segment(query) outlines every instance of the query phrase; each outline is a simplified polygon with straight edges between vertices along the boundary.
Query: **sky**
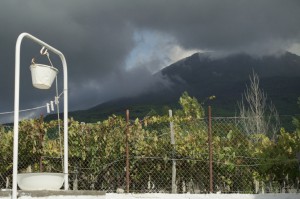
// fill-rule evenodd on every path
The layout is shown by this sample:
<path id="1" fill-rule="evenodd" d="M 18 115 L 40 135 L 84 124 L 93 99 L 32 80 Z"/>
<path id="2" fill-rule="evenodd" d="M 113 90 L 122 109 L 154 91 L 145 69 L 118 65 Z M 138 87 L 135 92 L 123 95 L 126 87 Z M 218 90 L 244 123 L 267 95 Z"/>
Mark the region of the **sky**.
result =
<path id="1" fill-rule="evenodd" d="M 14 78 L 15 46 L 18 35 L 26 31 L 61 51 L 65 56 L 68 64 L 69 102 L 69 110 L 80 110 L 89 108 L 106 101 L 122 97 L 135 96 L 154 88 L 155 82 L 168 84 L 168 80 L 158 75 L 152 76 L 161 69 L 183 58 L 198 52 L 214 52 L 219 55 L 225 55 L 242 52 L 258 56 L 280 52 L 288 50 L 300 56 L 300 0 L 147 0 L 16 0 L 0 0 L 0 123 L 7 122 L 12 120 L 12 114 L 1 114 L 8 111 L 12 111 L 14 106 Z M 20 103 L 20 109 L 25 109 L 42 106 L 54 98 L 56 90 L 54 84 L 50 90 L 39 90 L 32 87 L 29 66 L 33 56 L 40 63 L 49 64 L 47 59 L 39 54 L 40 46 L 29 40 L 24 39 L 21 50 Z M 52 63 L 59 70 L 58 79 L 58 91 L 62 92 L 63 73 L 60 59 L 54 54 L 49 53 Z M 35 117 L 40 114 L 45 114 L 46 108 L 31 112 L 26 112 L 20 116 L 26 118 Z"/>

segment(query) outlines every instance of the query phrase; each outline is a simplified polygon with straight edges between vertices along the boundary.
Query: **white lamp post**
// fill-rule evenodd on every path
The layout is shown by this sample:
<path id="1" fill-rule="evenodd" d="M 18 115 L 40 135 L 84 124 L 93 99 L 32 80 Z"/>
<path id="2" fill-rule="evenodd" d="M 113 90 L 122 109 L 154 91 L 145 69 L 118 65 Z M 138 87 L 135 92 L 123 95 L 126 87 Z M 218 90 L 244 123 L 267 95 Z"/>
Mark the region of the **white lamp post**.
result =
<path id="1" fill-rule="evenodd" d="M 15 60 L 15 85 L 14 108 L 14 131 L 13 154 L 13 175 L 12 194 L 12 198 L 15 199 L 17 198 L 17 185 L 18 163 L 18 145 L 19 123 L 19 104 L 20 82 L 20 55 L 21 43 L 23 38 L 27 38 L 41 45 L 46 47 L 46 48 L 59 56 L 62 62 L 63 67 L 64 83 L 64 141 L 64 190 L 68 190 L 69 185 L 68 180 L 68 93 L 67 64 L 64 55 L 58 50 L 46 43 L 31 35 L 27 33 L 23 33 L 19 35 L 16 43 Z"/>

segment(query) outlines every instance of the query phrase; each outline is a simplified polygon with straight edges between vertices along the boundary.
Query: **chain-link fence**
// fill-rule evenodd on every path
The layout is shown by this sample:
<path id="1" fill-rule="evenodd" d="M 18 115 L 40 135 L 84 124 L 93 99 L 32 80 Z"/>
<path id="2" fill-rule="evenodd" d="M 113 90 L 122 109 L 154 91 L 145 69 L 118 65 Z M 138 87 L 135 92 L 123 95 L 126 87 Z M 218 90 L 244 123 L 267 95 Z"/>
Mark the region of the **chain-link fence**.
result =
<path id="1" fill-rule="evenodd" d="M 137 192 L 144 193 L 148 192 L 179 193 L 207 193 L 211 192 L 232 193 L 287 192 L 299 192 L 299 164 L 296 155 L 300 148 L 299 133 L 280 131 L 276 137 L 270 138 L 262 133 L 246 134 L 244 128 L 245 118 L 209 118 L 199 119 L 176 117 L 147 117 L 142 120 L 126 121 L 125 118 L 113 116 L 103 122 L 88 124 L 70 120 L 69 125 L 69 177 L 70 189 L 77 190 L 101 190 L 109 192 Z M 42 171 L 55 172 L 62 172 L 62 147 L 63 139 L 58 135 L 57 122 L 46 123 L 39 119 L 24 121 L 20 123 L 19 159 L 18 172 L 38 172 Z M 12 168 L 12 128 L 2 126 L 0 136 L 1 148 L 0 163 L 0 188 L 11 188 Z"/>

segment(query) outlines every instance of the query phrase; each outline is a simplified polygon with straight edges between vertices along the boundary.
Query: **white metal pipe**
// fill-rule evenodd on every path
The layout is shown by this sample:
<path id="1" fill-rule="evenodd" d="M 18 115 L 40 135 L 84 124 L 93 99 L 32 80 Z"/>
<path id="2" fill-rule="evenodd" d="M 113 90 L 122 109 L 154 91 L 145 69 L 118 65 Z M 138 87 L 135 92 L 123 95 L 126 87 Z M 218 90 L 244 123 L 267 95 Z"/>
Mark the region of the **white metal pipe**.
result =
<path id="1" fill-rule="evenodd" d="M 12 191 L 12 199 L 16 199 L 17 197 L 17 179 L 18 159 L 18 130 L 19 122 L 18 124 L 19 116 L 19 94 L 20 74 L 20 49 L 22 38 L 26 35 L 20 35 L 17 40 L 16 44 L 15 55 L 15 85 L 14 104 L 14 135 L 13 140 L 14 138 L 13 147 L 13 172 Z"/>
<path id="2" fill-rule="evenodd" d="M 17 184 L 18 162 L 18 145 L 19 123 L 19 108 L 20 74 L 20 53 L 21 45 L 23 38 L 27 38 L 41 45 L 46 47 L 46 48 L 59 56 L 61 60 L 63 65 L 64 85 L 64 175 L 64 190 L 68 190 L 69 186 L 68 177 L 68 83 L 67 68 L 67 64 L 64 55 L 58 50 L 46 43 L 31 35 L 27 33 L 23 33 L 19 35 L 16 43 L 15 58 L 15 85 L 14 108 L 14 130 L 13 153 L 13 170 L 12 199 L 17 199 Z"/>

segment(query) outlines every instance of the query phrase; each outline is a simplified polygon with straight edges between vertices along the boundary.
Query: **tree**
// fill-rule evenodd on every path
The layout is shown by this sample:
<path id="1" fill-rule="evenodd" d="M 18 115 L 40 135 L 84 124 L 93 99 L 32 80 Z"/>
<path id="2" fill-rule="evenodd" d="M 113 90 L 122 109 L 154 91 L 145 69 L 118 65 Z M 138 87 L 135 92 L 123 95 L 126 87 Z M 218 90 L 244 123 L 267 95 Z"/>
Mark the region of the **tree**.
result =
<path id="1" fill-rule="evenodd" d="M 280 123 L 278 113 L 273 103 L 271 101 L 268 105 L 267 95 L 260 87 L 259 77 L 253 70 L 252 76 L 250 76 L 250 86 L 246 85 L 246 89 L 242 96 L 242 100 L 238 104 L 239 111 L 240 113 L 240 117 L 243 118 L 243 123 L 245 130 L 247 134 L 258 134 L 258 133 L 270 136 L 274 136 L 279 131 L 279 127 Z"/>
<path id="2" fill-rule="evenodd" d="M 300 138 L 300 121 L 299 117 L 293 117 L 293 121 L 292 121 L 296 128 L 296 131 L 298 134 Z M 297 102 L 299 106 L 300 109 L 300 96 L 298 99 L 298 102 Z"/>
<path id="3" fill-rule="evenodd" d="M 196 119 L 200 119 L 204 117 L 204 109 L 195 97 L 191 97 L 187 92 L 184 92 L 180 98 L 179 101 L 180 106 L 181 104 L 182 110 L 178 110 L 176 114 L 180 116 L 189 117 Z"/>

